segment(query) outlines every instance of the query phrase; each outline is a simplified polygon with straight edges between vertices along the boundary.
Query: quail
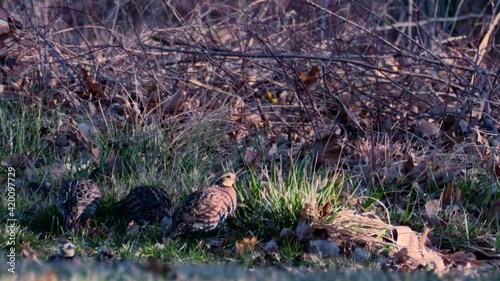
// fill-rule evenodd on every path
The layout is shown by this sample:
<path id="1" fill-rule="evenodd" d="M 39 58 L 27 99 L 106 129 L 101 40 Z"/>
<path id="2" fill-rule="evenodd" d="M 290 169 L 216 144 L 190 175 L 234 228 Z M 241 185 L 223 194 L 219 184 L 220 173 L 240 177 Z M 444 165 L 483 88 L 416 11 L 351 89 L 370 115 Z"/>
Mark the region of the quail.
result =
<path id="1" fill-rule="evenodd" d="M 234 173 L 229 172 L 223 174 L 216 184 L 196 191 L 186 197 L 175 210 L 172 216 L 172 226 L 167 230 L 166 238 L 171 239 L 182 235 L 199 232 L 204 232 L 213 230 L 222 225 L 227 218 L 234 212 L 237 206 L 237 194 L 233 187 L 236 177 Z"/>
<path id="2" fill-rule="evenodd" d="M 172 206 L 170 198 L 165 190 L 156 186 L 138 186 L 130 191 L 128 195 L 116 205 L 118 213 L 126 215 L 130 219 L 139 224 L 146 224 L 149 222 L 160 220 L 164 217 L 171 215 L 171 208 Z"/>
<path id="3" fill-rule="evenodd" d="M 64 226 L 67 229 L 73 229 L 79 224 L 83 223 L 93 216 L 101 200 L 101 193 L 95 182 L 89 179 L 73 179 L 63 183 L 59 191 L 58 198 L 58 207 L 63 216 Z"/>
<path id="4" fill-rule="evenodd" d="M 67 242 L 61 245 L 60 246 L 60 254 L 49 257 L 46 262 L 51 263 L 64 262 L 68 262 L 72 264 L 76 265 L 81 263 L 79 258 L 76 255 L 76 248 L 71 242 Z"/>

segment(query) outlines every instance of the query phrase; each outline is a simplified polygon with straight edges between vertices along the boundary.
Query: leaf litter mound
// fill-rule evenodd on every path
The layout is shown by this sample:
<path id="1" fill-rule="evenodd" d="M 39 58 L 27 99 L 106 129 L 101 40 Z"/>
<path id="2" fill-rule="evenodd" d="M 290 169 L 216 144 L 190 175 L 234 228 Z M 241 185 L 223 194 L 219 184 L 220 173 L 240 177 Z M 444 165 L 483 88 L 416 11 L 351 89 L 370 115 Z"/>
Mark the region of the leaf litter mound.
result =
<path id="1" fill-rule="evenodd" d="M 70 7 L 46 9 L 37 25 L 31 18 L 2 10 L 0 21 L 1 100 L 12 105 L 23 105 L 54 114 L 42 117 L 41 141 L 61 162 L 51 164 L 51 178 L 58 179 L 72 167 L 68 161 L 94 165 L 105 162 L 104 175 L 128 169 L 118 155 L 103 155 L 104 148 L 96 140 L 103 135 L 116 147 L 141 134 L 148 136 L 166 128 L 170 131 L 163 141 L 174 151 L 190 149 L 190 136 L 205 129 L 223 133 L 217 141 L 218 158 L 213 161 L 222 165 L 235 154 L 250 169 L 257 171 L 273 164 L 292 165 L 290 159 L 307 159 L 315 162 L 318 169 L 325 167 L 355 179 L 358 193 L 370 197 L 377 189 L 395 188 L 379 201 L 403 214 L 409 199 L 416 217 L 433 229 L 460 223 L 465 212 L 498 226 L 500 203 L 497 181 L 500 171 L 498 151 L 498 76 L 499 62 L 492 32 L 498 28 L 498 14 L 492 14 L 481 32 L 470 30 L 464 37 L 452 37 L 429 20 L 430 33 L 419 28 L 399 29 L 400 23 L 389 11 L 389 4 L 377 3 L 378 7 L 371 7 L 363 1 L 326 9 L 312 1 L 298 1 L 308 9 L 299 9 L 296 4 L 257 2 L 241 7 L 236 4 L 201 5 L 189 13 L 174 13 L 171 26 L 132 29 L 125 35 L 105 24 L 89 33 L 50 19 L 61 11 L 77 14 L 87 21 L 96 19 Z M 475 237 L 464 243 L 453 244 L 453 233 L 443 232 L 440 237 L 461 250 L 452 253 L 436 248 L 436 239 L 425 247 L 425 232 L 420 236 L 406 226 L 395 226 L 366 212 L 358 204 L 357 211 L 349 210 L 330 215 L 330 223 L 302 218 L 296 230 L 298 237 L 306 229 L 324 229 L 322 239 L 335 240 L 345 248 L 341 253 L 352 254 L 346 248 L 391 245 L 389 265 L 412 270 L 432 264 L 433 270 L 444 271 L 462 261 L 468 266 L 478 265 L 473 254 L 498 260 L 497 234 L 480 229 Z M 2 158 L 2 165 L 25 169 L 40 161 L 37 155 L 14 155 Z M 480 205 L 462 197 L 460 185 L 472 181 L 474 197 L 483 198 Z M 116 138 L 116 132 L 121 130 L 130 133 L 130 139 Z M 479 48 L 470 49 L 468 37 L 475 39 Z M 78 159 L 63 157 L 79 150 Z"/>

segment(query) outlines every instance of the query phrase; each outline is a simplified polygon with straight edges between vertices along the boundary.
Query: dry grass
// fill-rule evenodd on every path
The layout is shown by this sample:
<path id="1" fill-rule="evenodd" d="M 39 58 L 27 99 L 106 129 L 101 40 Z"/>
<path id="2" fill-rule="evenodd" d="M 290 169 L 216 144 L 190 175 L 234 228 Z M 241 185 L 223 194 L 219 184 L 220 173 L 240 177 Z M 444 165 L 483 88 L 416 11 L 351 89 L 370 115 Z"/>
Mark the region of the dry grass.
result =
<path id="1" fill-rule="evenodd" d="M 58 223 L 51 220 L 53 192 L 64 178 L 71 176 L 95 177 L 105 189 L 104 206 L 98 221 L 106 239 L 114 239 L 112 204 L 134 185 L 147 183 L 165 186 L 175 201 L 210 181 L 222 170 L 240 170 L 241 174 L 239 215 L 230 224 L 234 240 L 253 232 L 267 240 L 305 220 L 301 213 L 308 204 L 317 214 L 308 218 L 360 244 L 369 243 L 392 225 L 405 224 L 418 231 L 429 225 L 433 230 L 429 247 L 444 250 L 474 252 L 478 258 L 497 258 L 500 196 L 498 185 L 500 167 L 497 147 L 499 142 L 498 45 L 494 32 L 498 29 L 498 15 L 486 9 L 474 14 L 477 3 L 452 12 L 455 17 L 426 11 L 445 11 L 444 7 L 402 7 L 399 2 L 333 1 L 325 10 L 318 1 L 302 0 L 289 4 L 255 1 L 245 5 L 235 0 L 213 5 L 199 0 L 197 9 L 171 0 L 146 4 L 136 0 L 122 6 L 101 1 L 74 1 L 68 6 L 59 6 L 57 1 L 37 2 L 35 7 L 9 1 L 0 12 L 0 110 L 2 147 L 0 157 L 3 167 L 16 166 L 20 187 L 31 181 L 54 183 L 43 197 L 23 195 L 19 204 L 28 232 L 43 233 L 53 242 Z M 379 215 L 382 220 L 360 215 L 368 212 Z M 161 230 L 154 229 L 153 237 L 161 237 Z"/>

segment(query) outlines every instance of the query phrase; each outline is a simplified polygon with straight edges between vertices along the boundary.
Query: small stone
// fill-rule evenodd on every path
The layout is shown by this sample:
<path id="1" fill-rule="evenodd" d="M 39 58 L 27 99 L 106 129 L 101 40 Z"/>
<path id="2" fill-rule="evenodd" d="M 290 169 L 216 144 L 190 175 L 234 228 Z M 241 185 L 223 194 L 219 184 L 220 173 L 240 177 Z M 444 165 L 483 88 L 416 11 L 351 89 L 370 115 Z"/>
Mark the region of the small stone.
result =
<path id="1" fill-rule="evenodd" d="M 331 241 L 327 240 L 311 240 L 310 242 L 309 240 L 310 247 L 309 251 L 314 254 L 319 254 L 323 258 L 333 257 L 337 256 L 340 250 L 339 249 L 337 245 Z"/>
<path id="2" fill-rule="evenodd" d="M 275 239 L 270 239 L 272 240 L 268 241 L 264 247 L 265 249 L 269 251 L 273 251 L 273 252 L 278 250 L 279 248 L 279 247 Z"/>

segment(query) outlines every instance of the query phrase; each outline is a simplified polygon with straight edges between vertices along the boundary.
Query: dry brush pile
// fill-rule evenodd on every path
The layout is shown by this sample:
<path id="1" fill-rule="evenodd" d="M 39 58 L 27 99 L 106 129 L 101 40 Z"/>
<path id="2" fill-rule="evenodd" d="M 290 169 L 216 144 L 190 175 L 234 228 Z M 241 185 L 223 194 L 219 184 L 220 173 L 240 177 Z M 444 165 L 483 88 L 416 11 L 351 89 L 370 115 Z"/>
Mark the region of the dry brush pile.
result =
<path id="1" fill-rule="evenodd" d="M 95 140 L 106 138 L 112 150 L 140 135 L 148 137 L 165 130 L 164 148 L 172 151 L 172 158 L 155 160 L 158 174 L 180 151 L 204 149 L 191 147 L 193 135 L 204 136 L 198 143 L 210 142 L 218 157 L 210 164 L 223 166 L 232 160 L 257 174 L 273 165 L 281 165 L 284 170 L 298 160 L 315 161 L 316 168 L 335 170 L 339 178 L 355 181 L 343 197 L 350 202 L 374 195 L 379 189 L 388 190 L 377 202 L 403 214 L 410 200 L 412 211 L 432 228 L 461 222 L 464 210 L 479 220 L 498 225 L 500 202 L 497 179 L 500 175 L 500 159 L 498 154 L 499 86 L 498 76 L 500 64 L 495 36 L 500 14 L 489 14 L 469 32 L 454 37 L 440 24 L 447 20 L 422 17 L 421 21 L 413 21 L 398 12 L 396 3 L 372 3 L 368 1 L 339 1 L 325 9 L 315 1 L 252 2 L 246 6 L 215 4 L 200 5 L 187 14 L 171 13 L 172 27 L 149 28 L 136 22 L 126 32 L 120 32 L 119 24 L 109 25 L 74 7 L 47 7 L 39 12 L 39 20 L 2 11 L 0 39 L 0 93 L 2 102 L 11 104 L 11 110 L 23 111 L 29 108 L 41 110 L 41 143 L 56 155 L 63 150 L 58 163 L 43 163 L 52 167 L 50 176 L 56 179 L 68 171 L 55 168 L 77 162 L 114 168 L 118 158 Z M 301 222 L 308 221 L 317 231 L 296 228 L 294 235 L 300 237 L 305 230 L 317 234 L 326 229 L 329 237 L 342 240 L 348 253 L 349 243 L 362 244 L 359 237 L 367 246 L 399 241 L 388 221 L 371 220 L 375 225 L 368 230 L 353 231 L 343 227 L 350 223 L 367 226 L 366 217 L 349 211 L 338 214 L 340 224 L 321 218 L 333 215 L 326 206 L 304 206 L 304 212 L 317 212 L 323 215 L 302 216 Z M 460 247 L 489 258 L 498 258 L 494 233 L 479 231 L 478 235 Z M 10 154 L 11 148 L 2 135 L 3 164 L 27 168 L 41 160 L 38 154 Z M 467 195 L 485 198 L 482 205 L 469 204 L 471 198 L 463 198 L 459 184 L 470 184 L 473 190 Z M 395 249 L 394 259 L 406 262 L 404 250 L 421 244 L 410 244 Z M 469 263 L 473 258 L 455 256 L 452 262 Z M 175 7 L 164 1 L 162 8 L 173 12 Z M 94 25 L 76 26 L 78 21 L 91 21 Z M 117 132 L 126 132 L 127 137 L 118 139 Z M 435 237 L 428 250 L 439 243 Z M 72 15 L 74 25 L 64 19 Z M 423 260 L 415 264 L 423 265 L 430 260 Z M 459 25 L 460 20 L 447 19 Z M 353 203 L 361 211 L 361 203 Z M 441 257 L 431 257 L 444 263 Z"/>

